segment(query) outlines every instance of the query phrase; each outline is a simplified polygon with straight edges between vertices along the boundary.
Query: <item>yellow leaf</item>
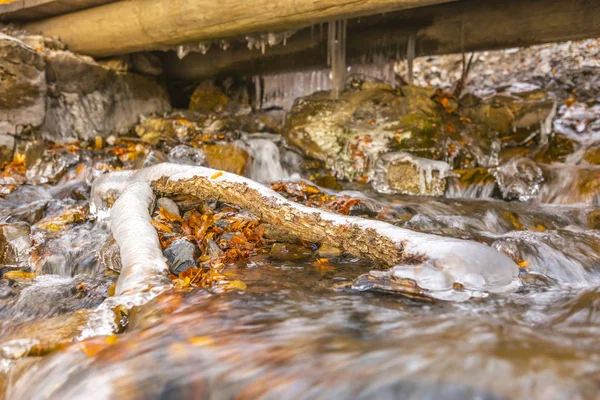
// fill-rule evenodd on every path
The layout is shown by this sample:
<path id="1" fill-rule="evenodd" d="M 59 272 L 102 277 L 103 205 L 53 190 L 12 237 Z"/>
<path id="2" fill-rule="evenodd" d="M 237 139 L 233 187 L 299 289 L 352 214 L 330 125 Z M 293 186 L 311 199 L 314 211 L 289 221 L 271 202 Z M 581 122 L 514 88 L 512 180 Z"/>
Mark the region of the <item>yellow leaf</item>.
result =
<path id="1" fill-rule="evenodd" d="M 115 335 L 110 335 L 105 338 L 107 345 L 113 345 L 117 343 L 118 341 L 118 337 Z"/>
<path id="2" fill-rule="evenodd" d="M 8 271 L 3 275 L 4 279 L 16 281 L 22 281 L 34 279 L 36 275 L 37 274 L 23 271 Z"/>
<path id="3" fill-rule="evenodd" d="M 190 343 L 196 346 L 203 346 L 210 345 L 214 343 L 211 337 L 209 336 L 194 336 L 196 337 L 191 337 L 188 339 Z"/>
<path id="4" fill-rule="evenodd" d="M 239 280 L 235 280 L 235 281 L 228 282 L 226 285 L 227 288 L 233 290 L 239 290 L 243 291 L 246 290 L 247 286 L 244 282 Z"/>

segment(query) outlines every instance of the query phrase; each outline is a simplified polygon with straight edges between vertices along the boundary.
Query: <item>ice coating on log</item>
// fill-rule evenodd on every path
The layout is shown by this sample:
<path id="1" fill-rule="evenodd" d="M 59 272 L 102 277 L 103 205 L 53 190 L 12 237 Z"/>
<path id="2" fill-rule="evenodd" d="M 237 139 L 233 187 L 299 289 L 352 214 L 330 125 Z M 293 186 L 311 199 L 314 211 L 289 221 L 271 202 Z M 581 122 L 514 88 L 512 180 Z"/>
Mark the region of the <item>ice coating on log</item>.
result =
<path id="1" fill-rule="evenodd" d="M 145 290 L 149 286 L 154 286 L 170 282 L 167 277 L 168 269 L 165 258 L 162 253 L 157 233 L 151 222 L 150 210 L 154 202 L 154 194 L 150 186 L 144 182 L 137 182 L 128 186 L 121 194 L 111 210 L 111 230 L 120 250 L 122 270 L 117 282 L 115 294 L 120 295 L 129 292 L 137 292 Z"/>
<path id="2" fill-rule="evenodd" d="M 168 177 L 172 181 L 186 181 L 199 177 L 203 177 L 215 182 L 224 181 L 242 183 L 260 193 L 262 197 L 269 200 L 268 205 L 279 206 L 288 206 L 303 214 L 310 215 L 321 223 L 343 226 L 354 225 L 364 231 L 373 230 L 380 235 L 393 241 L 407 254 L 426 257 L 432 265 L 450 274 L 454 281 L 462 284 L 470 289 L 492 291 L 503 290 L 514 282 L 518 275 L 518 267 L 510 258 L 486 245 L 475 242 L 416 232 L 379 221 L 367 220 L 362 218 L 335 214 L 295 203 L 284 198 L 272 190 L 256 182 L 240 176 L 201 167 L 191 167 L 187 171 Z M 150 168 L 160 168 L 160 165 Z M 154 172 L 154 176 L 160 175 Z"/>
<path id="3" fill-rule="evenodd" d="M 462 284 L 465 288 L 492 292 L 505 290 L 513 286 L 518 277 L 518 266 L 506 255 L 486 245 L 476 242 L 411 231 L 381 221 L 369 220 L 358 217 L 340 215 L 295 203 L 259 183 L 238 175 L 203 167 L 188 166 L 164 163 L 137 171 L 130 178 L 132 182 L 155 182 L 162 178 L 167 178 L 167 183 L 185 183 L 184 190 L 194 187 L 194 180 L 200 180 L 196 188 L 199 191 L 217 188 L 222 191 L 223 201 L 230 201 L 226 197 L 238 195 L 242 184 L 246 195 L 252 190 L 259 195 L 262 203 L 250 205 L 259 213 L 263 209 L 282 211 L 287 224 L 281 224 L 280 228 L 294 234 L 295 221 L 302 217 L 322 229 L 315 229 L 310 234 L 310 239 L 328 242 L 334 241 L 346 251 L 357 253 L 353 247 L 357 241 L 350 240 L 343 243 L 337 243 L 338 237 L 331 237 L 331 230 L 345 233 L 349 231 L 362 236 L 381 239 L 383 250 L 365 255 L 376 261 L 390 265 L 390 260 L 413 259 L 423 259 L 431 266 L 445 273 L 454 282 Z M 162 256 L 154 228 L 149 224 L 150 218 L 148 211 L 150 193 L 146 184 L 143 188 L 135 185 L 135 190 L 128 188 L 116 202 L 111 213 L 116 218 L 126 214 L 129 207 L 137 207 L 135 219 L 143 222 L 150 236 L 151 228 L 155 242 L 155 255 L 140 263 L 149 265 L 153 270 L 152 274 L 156 274 L 156 263 Z M 140 238 L 139 229 L 126 231 L 133 237 L 132 242 Z M 397 278 L 402 278 L 402 268 L 389 270 Z M 132 253 L 131 259 L 123 260 L 124 269 L 128 262 L 138 263 Z M 394 254 L 388 254 L 389 246 L 394 247 Z M 135 200 L 130 197 L 143 196 L 142 200 Z M 111 218 L 113 223 L 119 223 L 117 219 Z M 141 246 L 150 246 L 149 241 Z M 118 284 L 118 290 L 124 286 Z"/>

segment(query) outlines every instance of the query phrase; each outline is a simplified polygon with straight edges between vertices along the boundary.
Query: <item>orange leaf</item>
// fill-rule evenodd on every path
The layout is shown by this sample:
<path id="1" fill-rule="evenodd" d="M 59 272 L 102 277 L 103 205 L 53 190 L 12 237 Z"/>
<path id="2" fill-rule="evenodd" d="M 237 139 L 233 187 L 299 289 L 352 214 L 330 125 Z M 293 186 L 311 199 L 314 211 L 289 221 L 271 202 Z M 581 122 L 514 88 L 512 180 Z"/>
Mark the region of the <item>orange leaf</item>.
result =
<path id="1" fill-rule="evenodd" d="M 153 219 L 152 221 L 151 219 L 151 223 L 157 230 L 166 232 L 170 234 L 174 233 L 173 232 L 171 228 L 167 225 Z"/>

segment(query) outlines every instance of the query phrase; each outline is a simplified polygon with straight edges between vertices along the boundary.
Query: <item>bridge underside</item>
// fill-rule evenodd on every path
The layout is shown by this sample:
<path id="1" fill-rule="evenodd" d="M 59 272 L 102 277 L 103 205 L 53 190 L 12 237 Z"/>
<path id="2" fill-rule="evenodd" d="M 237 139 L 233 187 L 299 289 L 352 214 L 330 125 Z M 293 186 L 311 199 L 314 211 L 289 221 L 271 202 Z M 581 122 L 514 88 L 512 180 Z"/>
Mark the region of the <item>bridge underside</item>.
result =
<path id="1" fill-rule="evenodd" d="M 323 35 L 321 23 L 338 19 L 347 19 L 346 54 L 349 63 L 381 56 L 388 58 L 404 58 L 412 40 L 415 56 L 486 50 L 596 37 L 600 37 L 600 0 L 459 0 L 368 0 L 349 2 L 338 0 L 316 0 L 308 2 L 292 0 L 274 2 L 270 0 L 224 0 L 217 2 L 210 0 L 19 0 L 0 6 L 0 17 L 3 21 L 22 24 L 27 30 L 61 38 L 72 50 L 99 58 L 144 51 L 155 51 L 161 56 L 167 75 L 180 80 L 195 80 L 218 75 L 245 75 L 326 67 L 327 27 Z M 295 30 L 286 43 L 262 49 L 248 49 L 247 35 Z M 180 60 L 175 51 L 179 45 L 191 43 L 213 44 L 207 53 L 193 52 Z M 226 51 L 219 48 L 222 38 L 227 41 Z"/>

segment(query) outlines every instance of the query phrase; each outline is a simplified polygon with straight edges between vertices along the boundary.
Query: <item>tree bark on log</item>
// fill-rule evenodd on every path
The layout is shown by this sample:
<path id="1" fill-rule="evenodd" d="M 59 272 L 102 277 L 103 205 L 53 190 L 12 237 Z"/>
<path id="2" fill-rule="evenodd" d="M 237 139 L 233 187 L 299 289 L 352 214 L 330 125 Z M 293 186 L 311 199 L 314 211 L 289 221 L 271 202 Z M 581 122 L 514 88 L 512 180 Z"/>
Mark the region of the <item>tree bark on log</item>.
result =
<path id="1" fill-rule="evenodd" d="M 251 212 L 263 221 L 276 227 L 281 231 L 306 241 L 317 242 L 337 247 L 357 257 L 362 257 L 387 266 L 406 266 L 426 264 L 446 273 L 448 277 L 470 289 L 490 291 L 504 290 L 508 286 L 513 284 L 518 274 L 518 267 L 510 258 L 490 247 L 480 243 L 411 231 L 383 222 L 336 214 L 305 206 L 286 199 L 269 188 L 249 179 L 232 174 L 203 167 L 185 166 L 165 163 L 134 172 L 129 175 L 130 183 L 147 182 L 161 195 L 187 194 L 206 200 L 216 200 L 232 204 Z M 122 206 L 124 201 L 118 199 L 119 211 L 111 211 L 111 219 L 119 218 L 125 222 L 128 210 L 137 203 L 128 200 L 129 206 Z M 111 174 L 107 174 L 93 189 L 93 198 L 96 202 L 102 198 L 102 188 L 110 187 Z M 135 234 L 135 227 L 129 227 L 129 235 L 114 234 L 119 246 L 128 245 L 125 240 L 147 240 Z M 124 270 L 131 260 L 122 259 Z M 131 198 L 131 188 L 125 191 Z M 122 172 L 116 176 L 122 181 Z M 150 223 L 140 220 L 142 225 Z M 127 238 L 133 234 L 136 238 Z"/>

